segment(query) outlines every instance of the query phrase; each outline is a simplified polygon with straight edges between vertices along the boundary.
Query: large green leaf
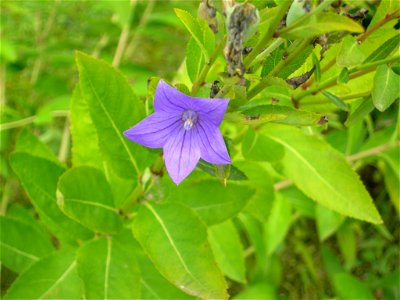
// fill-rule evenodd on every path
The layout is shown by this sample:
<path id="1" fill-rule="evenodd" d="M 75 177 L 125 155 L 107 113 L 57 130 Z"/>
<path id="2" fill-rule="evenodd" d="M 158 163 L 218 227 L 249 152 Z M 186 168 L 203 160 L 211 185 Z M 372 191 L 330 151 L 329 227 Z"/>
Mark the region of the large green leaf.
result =
<path id="1" fill-rule="evenodd" d="M 211 225 L 222 222 L 232 217 L 242 210 L 253 194 L 254 190 L 246 185 L 230 182 L 229 182 L 225 188 L 220 182 L 213 180 L 203 180 L 203 181 L 183 183 L 179 187 L 173 186 L 167 199 L 170 202 L 183 204 L 188 207 L 192 208 L 206 224 Z"/>
<path id="2" fill-rule="evenodd" d="M 361 182 L 357 174 L 353 171 L 343 155 L 332 148 L 326 143 L 317 137 L 306 135 L 299 129 L 286 126 L 268 126 L 263 130 L 270 138 L 283 145 L 286 151 L 283 161 L 284 168 L 286 173 L 303 192 L 311 198 L 326 207 L 347 216 L 374 223 L 381 223 L 382 221 L 380 216 L 374 205 L 370 196 Z"/>
<path id="3" fill-rule="evenodd" d="M 189 294 L 205 299 L 226 299 L 228 296 L 226 290 L 226 284 L 220 270 L 217 266 L 207 240 L 207 231 L 205 225 L 192 210 L 181 205 L 173 203 L 158 205 L 147 204 L 140 209 L 134 221 L 133 230 L 136 238 L 161 274 L 183 291 Z"/>
<path id="4" fill-rule="evenodd" d="M 82 166 L 73 168 L 64 173 L 59 180 L 57 197 L 60 208 L 69 216 L 82 224 L 92 230 L 107 233 L 114 233 L 119 231 L 122 226 L 122 221 L 114 204 L 112 191 L 103 173 L 98 169 L 91 167 Z"/>
<path id="5" fill-rule="evenodd" d="M 19 273 L 27 269 L 30 265 L 54 250 L 50 242 L 49 237 L 43 234 L 43 232 L 39 231 L 34 227 L 28 224 L 12 218 L 4 217 L 0 217 L 0 259 L 2 264 L 3 264 L 15 272 Z M 29 233 L 27 234 L 21 234 L 23 233 Z"/>
<path id="6" fill-rule="evenodd" d="M 288 231 L 291 224 L 292 218 L 292 207 L 290 202 L 284 197 L 278 193 L 275 198 L 267 223 L 265 225 L 265 240 L 267 247 L 267 251 L 268 255 L 272 254 L 284 239 Z"/>
<path id="7" fill-rule="evenodd" d="M 360 64 L 365 60 L 365 56 L 360 45 L 361 44 L 358 44 L 355 37 L 349 36 L 347 36 L 343 38 L 342 43 L 337 56 L 336 62 L 339 66 L 343 67 L 347 67 L 354 66 Z"/>
<path id="8" fill-rule="evenodd" d="M 245 265 L 243 249 L 240 239 L 240 237 L 235 226 L 231 220 L 229 220 L 222 223 L 208 227 L 208 239 L 218 264 L 226 276 L 238 282 L 244 283 L 246 282 L 245 271 Z"/>
<path id="9" fill-rule="evenodd" d="M 64 215 L 57 205 L 56 200 L 56 194 L 57 182 L 59 178 L 64 171 L 64 168 L 57 164 L 42 158 L 38 157 L 22 152 L 17 152 L 12 154 L 10 159 L 12 167 L 22 183 L 36 210 L 45 224 L 49 227 L 52 232 L 60 238 L 71 242 L 88 239 L 92 236 L 91 232 L 78 223 Z"/>
<path id="10" fill-rule="evenodd" d="M 141 299 L 156 299 L 160 300 L 169 299 L 193 299 L 195 298 L 183 292 L 176 287 L 164 278 L 157 270 L 138 244 L 136 245 L 135 254 L 140 268 L 141 274 L 141 281 L 140 279 L 141 287 Z"/>
<path id="11" fill-rule="evenodd" d="M 114 68 L 102 61 L 98 60 L 79 52 L 76 55 L 80 78 L 80 84 L 82 95 L 88 103 L 90 114 L 98 135 L 100 148 L 103 153 L 105 158 L 120 176 L 137 180 L 147 162 L 146 158 L 149 154 L 140 146 L 131 142 L 123 136 L 123 132 L 139 121 L 144 117 L 144 109 L 143 105 L 137 98 L 133 92 L 126 79 Z"/>
<path id="12" fill-rule="evenodd" d="M 318 36 L 327 33 L 337 31 L 347 31 L 356 33 L 360 33 L 364 31 L 363 27 L 359 24 L 349 18 L 334 13 L 324 12 L 314 17 L 310 17 L 306 19 L 298 24 L 289 28 L 282 34 L 283 37 L 291 39 L 293 38 L 298 39 L 310 38 Z"/>
<path id="13" fill-rule="evenodd" d="M 90 116 L 88 103 L 82 95 L 79 83 L 75 88 L 71 99 L 70 108 L 70 119 L 71 123 L 70 127 L 72 140 L 72 161 L 74 166 L 86 165 L 100 168 L 101 170 L 103 167 L 103 161 L 98 143 L 98 138 L 97 133 Z"/>
<path id="14" fill-rule="evenodd" d="M 83 293 L 80 279 L 76 270 L 75 252 L 55 252 L 55 253 L 38 261 L 26 271 L 14 282 L 3 299 L 82 299 Z"/>
<path id="15" fill-rule="evenodd" d="M 372 293 L 369 289 L 367 284 L 360 281 L 356 278 L 350 274 L 346 273 L 338 273 L 333 276 L 333 285 L 335 289 L 339 299 L 344 300 L 360 299 L 367 300 L 371 300 L 376 299 Z"/>
<path id="16" fill-rule="evenodd" d="M 284 154 L 284 150 L 282 146 L 278 143 L 272 140 L 259 132 L 254 132 L 256 131 L 252 128 L 250 126 L 243 140 L 242 145 L 242 151 L 243 155 L 247 160 L 260 161 L 264 161 L 275 162 L 281 160 Z"/>
<path id="17" fill-rule="evenodd" d="M 77 268 L 84 285 L 85 299 L 139 299 L 140 293 L 140 273 L 138 265 L 135 258 L 134 240 L 130 231 L 127 230 L 118 235 L 103 237 L 88 243 L 79 249 L 77 257 Z"/>
<path id="18" fill-rule="evenodd" d="M 379 111 L 383 111 L 387 109 L 399 96 L 400 92 L 400 87 L 399 82 L 400 76 L 395 73 L 388 65 L 382 65 L 377 68 L 376 73 L 374 77 L 372 92 L 372 99 L 375 106 Z"/>

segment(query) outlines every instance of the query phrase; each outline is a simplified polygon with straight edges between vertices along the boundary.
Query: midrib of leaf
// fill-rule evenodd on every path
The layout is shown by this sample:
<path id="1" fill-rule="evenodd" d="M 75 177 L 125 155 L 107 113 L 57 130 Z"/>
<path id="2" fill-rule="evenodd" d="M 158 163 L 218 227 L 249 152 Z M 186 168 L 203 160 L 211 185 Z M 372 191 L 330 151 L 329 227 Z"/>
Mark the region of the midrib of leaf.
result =
<path id="1" fill-rule="evenodd" d="M 162 299 L 151 287 L 151 285 L 150 287 L 142 277 L 140 280 L 141 282 L 148 291 L 158 299 Z"/>
<path id="2" fill-rule="evenodd" d="M 197 280 L 189 269 L 180 253 L 175 244 L 170 234 L 163 221 L 154 209 L 148 204 L 146 204 L 146 206 L 151 212 L 154 216 L 162 228 L 169 241 L 175 252 L 178 258 L 185 270 L 195 282 L 199 283 L 206 291 L 208 291 L 208 287 L 207 289 L 202 283 Z M 195 294 L 197 294 L 196 291 Z"/>
<path id="3" fill-rule="evenodd" d="M 274 137 L 269 137 L 272 139 L 284 145 L 311 169 L 311 170 L 325 185 L 337 195 L 340 197 L 338 198 L 343 198 L 343 196 L 339 193 L 336 190 L 329 182 L 325 180 L 313 166 L 298 152 L 288 144 L 278 138 Z"/>
<path id="4" fill-rule="evenodd" d="M 86 80 L 90 83 L 90 87 L 102 109 L 112 126 L 118 138 L 123 146 L 123 147 L 128 155 L 130 160 L 138 175 L 140 175 L 140 171 L 137 165 L 135 160 L 130 152 L 128 147 L 122 137 L 119 133 L 119 131 L 104 105 L 97 93 L 90 78 L 90 77 Z"/>
<path id="5" fill-rule="evenodd" d="M 64 200 L 67 201 L 69 201 L 77 203 L 80 203 L 91 206 L 95 206 L 100 207 L 105 209 L 116 213 L 117 211 L 117 209 L 106 205 L 101 203 L 88 201 L 84 200 L 71 198 L 68 198 Z"/>
<path id="6" fill-rule="evenodd" d="M 104 280 L 104 299 L 108 299 L 108 288 L 109 274 L 111 258 L 111 238 L 107 238 L 107 251 L 105 271 Z"/>
<path id="7" fill-rule="evenodd" d="M 9 249 L 17 253 L 30 259 L 35 261 L 39 260 L 39 257 L 35 256 L 12 246 L 1 241 L 0 240 L 0 245 L 4 246 L 4 247 Z"/>
<path id="8" fill-rule="evenodd" d="M 198 206 L 193 206 L 193 209 L 198 210 L 202 210 L 210 208 L 221 207 L 232 204 L 240 202 L 238 201 L 232 200 L 234 201 L 229 201 L 221 203 L 217 203 L 213 204 Z"/>
<path id="9" fill-rule="evenodd" d="M 70 266 L 67 269 L 52 286 L 43 293 L 38 299 L 42 299 L 50 292 L 59 284 L 66 278 L 76 265 L 76 261 L 74 260 Z"/>

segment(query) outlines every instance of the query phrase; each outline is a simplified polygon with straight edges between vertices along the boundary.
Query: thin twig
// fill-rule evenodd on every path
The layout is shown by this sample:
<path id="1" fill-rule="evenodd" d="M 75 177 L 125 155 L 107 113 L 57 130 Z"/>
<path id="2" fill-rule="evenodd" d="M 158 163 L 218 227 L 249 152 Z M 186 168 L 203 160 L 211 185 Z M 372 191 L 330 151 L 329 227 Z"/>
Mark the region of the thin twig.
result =
<path id="1" fill-rule="evenodd" d="M 64 162 L 66 162 L 69 150 L 70 140 L 69 118 L 70 117 L 66 117 L 64 125 L 63 133 L 60 145 L 58 156 L 59 161 Z"/>
<path id="2" fill-rule="evenodd" d="M 393 19 L 399 16 L 398 15 L 399 10 L 397 10 L 392 13 L 389 13 L 385 15 L 385 17 L 372 26 L 372 27 L 362 34 L 360 36 L 357 40 L 357 43 L 360 44 L 370 35 L 382 26 Z"/>
<path id="3" fill-rule="evenodd" d="M 16 128 L 22 127 L 28 125 L 32 123 L 36 120 L 37 116 L 31 116 L 26 118 L 15 121 L 10 122 L 2 124 L 0 124 L 0 131 Z M 54 111 L 50 114 L 54 117 L 68 117 L 69 115 L 69 111 Z"/>

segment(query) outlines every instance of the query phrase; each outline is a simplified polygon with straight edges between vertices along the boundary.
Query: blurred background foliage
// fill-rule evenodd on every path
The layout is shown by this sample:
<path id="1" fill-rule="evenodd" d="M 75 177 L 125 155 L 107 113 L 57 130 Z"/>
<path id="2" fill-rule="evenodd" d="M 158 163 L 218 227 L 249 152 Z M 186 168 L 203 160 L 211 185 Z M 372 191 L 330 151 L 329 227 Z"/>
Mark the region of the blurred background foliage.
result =
<path id="1" fill-rule="evenodd" d="M 197 15 L 198 1 L 6 1 L 0 2 L 1 14 L 1 49 L 1 70 L 0 87 L 1 123 L 10 127 L 1 131 L 0 161 L 1 201 L 1 214 L 25 207 L 33 217 L 38 218 L 9 165 L 8 156 L 14 149 L 17 136 L 21 127 L 27 127 L 56 153 L 60 159 L 70 163 L 69 142 L 63 138 L 68 130 L 67 116 L 72 92 L 78 80 L 74 51 L 79 50 L 104 60 L 116 67 L 127 77 L 136 94 L 143 99 L 147 96 L 147 83 L 150 77 L 160 77 L 171 81 L 184 71 L 186 48 L 189 36 L 185 28 L 173 12 L 173 8 L 180 8 Z M 400 227 L 398 211 L 395 207 L 396 199 L 390 201 L 390 193 L 398 196 L 397 182 L 387 183 L 385 177 L 386 172 L 396 172 L 399 158 L 395 148 L 388 160 L 373 158 L 363 159 L 356 167 L 384 220 L 385 225 L 375 225 L 346 218 L 313 203 L 295 187 L 286 188 L 281 192 L 285 199 L 279 207 L 264 202 L 264 209 L 277 217 L 264 224 L 261 216 L 257 219 L 259 207 L 247 208 L 254 213 L 241 215 L 235 222 L 244 244 L 248 284 L 230 282 L 230 294 L 247 299 L 261 294 L 268 298 L 275 293 L 282 299 L 327 299 L 335 297 L 343 299 L 354 299 L 363 295 L 367 298 L 384 299 L 400 299 L 399 275 Z M 330 116 L 330 129 L 327 134 L 327 141 L 335 147 L 351 154 L 357 149 L 368 148 L 363 140 L 369 128 L 361 126 L 346 129 L 337 124 L 345 119 L 343 112 Z M 383 113 L 373 112 L 369 124 L 377 131 L 385 127 L 394 128 L 398 115 L 398 102 Z M 18 275 L 2 265 L 1 274 L 1 290 L 3 294 Z M 368 7 L 369 12 L 365 22 L 369 23 L 381 1 L 354 1 L 353 6 Z M 265 234 L 276 229 L 282 234 L 272 246 L 267 244 Z M 382 133 L 370 140 L 371 145 L 377 145 L 391 134 L 390 129 L 388 134 Z M 273 1 L 252 1 L 259 8 L 274 5 Z M 254 163 L 237 163 L 245 171 L 257 167 Z M 250 180 L 270 180 L 267 176 L 257 175 Z"/>

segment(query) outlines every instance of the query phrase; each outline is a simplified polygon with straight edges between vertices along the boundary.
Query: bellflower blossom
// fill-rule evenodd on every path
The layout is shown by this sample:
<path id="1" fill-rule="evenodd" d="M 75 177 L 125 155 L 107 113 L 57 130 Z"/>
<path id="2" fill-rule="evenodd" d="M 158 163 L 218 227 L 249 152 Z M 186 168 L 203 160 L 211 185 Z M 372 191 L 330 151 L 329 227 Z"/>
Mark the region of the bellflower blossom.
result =
<path id="1" fill-rule="evenodd" d="M 212 164 L 230 164 L 231 162 L 227 149 L 222 136 L 218 128 L 221 123 L 229 101 L 229 99 L 213 98 L 195 98 L 184 94 L 172 87 L 162 80 L 160 80 L 157 86 L 154 99 L 154 108 L 155 112 L 131 128 L 124 132 L 125 136 L 132 141 L 150 148 L 163 148 L 164 152 L 164 159 L 167 171 L 172 179 L 177 185 L 193 171 L 200 158 Z"/>

